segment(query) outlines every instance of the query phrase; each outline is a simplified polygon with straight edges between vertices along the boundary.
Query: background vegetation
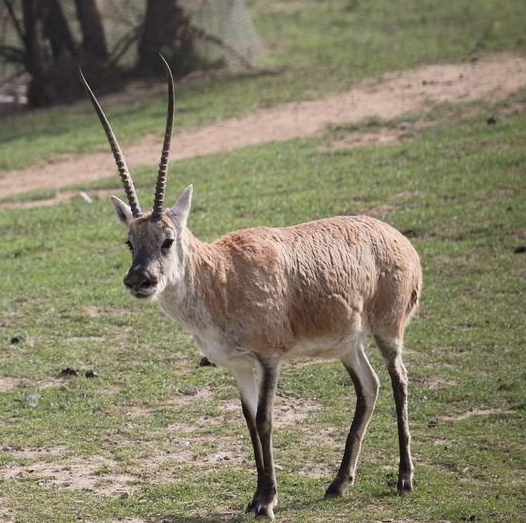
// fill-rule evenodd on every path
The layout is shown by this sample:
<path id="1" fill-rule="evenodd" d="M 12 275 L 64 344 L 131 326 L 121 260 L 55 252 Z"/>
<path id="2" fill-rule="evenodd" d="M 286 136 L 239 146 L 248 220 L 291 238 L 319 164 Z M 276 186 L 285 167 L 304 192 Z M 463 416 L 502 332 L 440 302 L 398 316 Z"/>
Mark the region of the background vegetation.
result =
<path id="1" fill-rule="evenodd" d="M 249 113 L 256 109 L 287 101 L 316 98 L 348 88 L 362 78 L 428 63 L 471 61 L 485 53 L 507 50 L 522 53 L 526 52 L 525 20 L 526 16 L 526 3 L 516 0 L 465 0 L 437 2 L 433 0 L 360 1 L 274 0 L 263 3 L 250 0 L 248 4 L 257 30 L 262 39 L 267 52 L 264 64 L 271 68 L 282 68 L 281 73 L 240 78 L 230 77 L 181 84 L 177 90 L 178 109 L 177 130 L 194 128 L 216 120 Z M 0 171 L 19 168 L 66 153 L 107 150 L 107 143 L 87 101 L 73 107 L 31 112 L 25 116 L 0 120 Z M 109 105 L 106 109 L 122 143 L 133 141 L 148 133 L 162 136 L 165 111 L 165 85 L 147 91 L 134 89 Z"/>

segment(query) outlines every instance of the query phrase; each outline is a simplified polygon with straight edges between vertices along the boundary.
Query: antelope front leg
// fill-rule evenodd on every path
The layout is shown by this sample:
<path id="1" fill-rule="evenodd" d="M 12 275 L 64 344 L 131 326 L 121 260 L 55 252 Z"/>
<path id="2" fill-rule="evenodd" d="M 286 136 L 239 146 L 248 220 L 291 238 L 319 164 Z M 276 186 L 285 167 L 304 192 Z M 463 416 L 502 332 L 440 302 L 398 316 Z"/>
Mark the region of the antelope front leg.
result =
<path id="1" fill-rule="evenodd" d="M 258 386 L 256 382 L 255 369 L 250 368 L 235 371 L 235 375 L 240 393 L 243 414 L 248 428 L 252 443 L 257 472 L 257 487 L 251 502 L 247 505 L 246 510 L 247 513 L 255 512 L 256 499 L 259 499 L 261 486 L 264 482 L 263 478 L 264 474 L 264 467 L 263 456 L 260 439 L 257 431 L 256 420 L 256 416 L 258 401 Z"/>
<path id="2" fill-rule="evenodd" d="M 279 363 L 275 360 L 261 358 L 258 362 L 259 388 L 255 420 L 256 430 L 260 445 L 262 462 L 262 469 L 260 474 L 258 468 L 258 485 L 253 500 L 247 509 L 259 519 L 275 519 L 273 510 L 277 503 L 277 489 L 272 447 L 272 435 L 273 407 L 279 373 Z M 258 467 L 258 447 L 257 442 L 254 446 L 254 453 L 256 457 L 256 463 Z M 253 442 L 258 440 L 254 437 Z"/>
<path id="3" fill-rule="evenodd" d="M 274 360 L 262 360 L 259 361 L 261 369 L 261 374 L 256 421 L 257 432 L 261 443 L 264 470 L 263 471 L 262 482 L 256 496 L 254 509 L 257 518 L 274 519 L 273 509 L 277 504 L 277 488 L 273 456 L 272 441 L 273 408 L 279 372 L 279 363 Z"/>

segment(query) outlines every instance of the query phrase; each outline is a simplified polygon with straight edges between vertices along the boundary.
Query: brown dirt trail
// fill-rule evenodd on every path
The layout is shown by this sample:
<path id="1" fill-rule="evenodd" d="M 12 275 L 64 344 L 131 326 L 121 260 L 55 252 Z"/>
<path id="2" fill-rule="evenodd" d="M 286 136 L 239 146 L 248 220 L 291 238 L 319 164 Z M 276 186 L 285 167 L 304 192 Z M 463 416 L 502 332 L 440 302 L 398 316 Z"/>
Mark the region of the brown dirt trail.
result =
<path id="1" fill-rule="evenodd" d="M 391 119 L 444 102 L 462 103 L 484 98 L 494 101 L 503 99 L 519 89 L 526 87 L 526 58 L 509 53 L 502 53 L 489 56 L 474 63 L 458 64 L 432 65 L 413 70 L 398 72 L 364 81 L 356 88 L 318 100 L 289 103 L 259 111 L 249 116 L 229 119 L 195 131 L 177 133 L 172 149 L 172 160 L 204 155 L 267 142 L 314 135 L 332 123 L 350 123 L 373 117 Z M 110 176 L 115 170 L 112 156 L 108 152 L 65 157 L 61 156 L 51 163 L 35 166 L 22 170 L 6 172 L 0 179 L 0 198 L 37 189 L 58 188 L 70 184 L 94 180 Z M 160 141 L 158 137 L 147 136 L 139 143 L 126 146 L 124 150 L 130 168 L 139 165 L 156 165 L 160 152 Z"/>

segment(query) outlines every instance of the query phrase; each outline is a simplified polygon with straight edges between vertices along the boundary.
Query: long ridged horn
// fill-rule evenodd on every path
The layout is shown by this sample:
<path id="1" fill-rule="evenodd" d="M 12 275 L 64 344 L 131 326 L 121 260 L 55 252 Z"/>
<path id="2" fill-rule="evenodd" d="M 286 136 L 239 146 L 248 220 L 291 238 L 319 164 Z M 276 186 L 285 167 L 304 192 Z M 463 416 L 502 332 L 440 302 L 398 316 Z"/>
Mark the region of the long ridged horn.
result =
<path id="1" fill-rule="evenodd" d="M 114 157 L 116 162 L 119 174 L 122 181 L 127 198 L 130 205 L 133 217 L 140 217 L 142 213 L 132 178 L 125 161 L 123 154 L 116 138 L 106 116 L 83 74 L 79 67 L 79 77 L 89 96 L 105 132 Z"/>
<path id="2" fill-rule="evenodd" d="M 161 54 L 159 54 L 165 68 L 168 84 L 168 106 L 166 122 L 166 127 L 161 157 L 156 184 L 155 195 L 151 220 L 154 221 L 159 220 L 163 212 L 163 207 L 165 194 L 168 160 L 173 129 L 175 100 L 174 99 L 174 80 L 169 65 Z"/>

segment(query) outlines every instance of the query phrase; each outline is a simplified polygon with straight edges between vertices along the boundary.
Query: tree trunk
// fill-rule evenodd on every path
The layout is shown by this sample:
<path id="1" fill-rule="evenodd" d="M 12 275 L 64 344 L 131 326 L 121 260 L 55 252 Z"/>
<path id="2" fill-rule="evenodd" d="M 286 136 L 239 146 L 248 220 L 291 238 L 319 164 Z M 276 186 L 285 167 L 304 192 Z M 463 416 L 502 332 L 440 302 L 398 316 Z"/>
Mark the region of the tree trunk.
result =
<path id="1" fill-rule="evenodd" d="M 93 78 L 95 83 L 107 66 L 107 52 L 102 24 L 94 0 L 76 0 L 79 22 L 84 36 L 82 53 L 74 40 L 62 8 L 61 0 L 22 0 L 24 52 L 24 60 L 26 68 L 31 77 L 28 89 L 28 106 L 33 107 L 45 106 L 60 103 L 66 103 L 77 99 L 84 94 L 77 76 L 77 69 L 80 61 L 85 72 Z"/>
<path id="2" fill-rule="evenodd" d="M 25 55 L 25 63 L 26 69 L 30 75 L 31 79 L 28 90 L 28 104 L 33 107 L 42 106 L 49 104 L 53 98 L 53 94 L 48 87 L 46 75 L 49 65 L 46 55 L 44 46 L 43 29 L 43 22 L 38 6 L 38 0 L 22 0 L 22 6 L 24 33 Z"/>
<path id="3" fill-rule="evenodd" d="M 97 7 L 95 0 L 75 0 L 77 15 L 80 25 L 83 39 L 82 44 L 84 55 L 89 59 L 94 59 L 102 63 L 106 62 L 108 58 L 108 54 L 104 30 L 100 13 Z"/>
<path id="4" fill-rule="evenodd" d="M 138 49 L 139 56 L 136 69 L 140 74 L 147 75 L 157 74 L 163 70 L 158 54 L 162 53 L 171 64 L 175 74 L 183 72 L 188 68 L 189 62 L 193 61 L 193 36 L 188 27 L 188 18 L 179 4 L 179 0 L 147 0 L 144 28 Z"/>
<path id="5" fill-rule="evenodd" d="M 45 28 L 45 35 L 50 43 L 54 61 L 59 60 L 64 53 L 68 53 L 72 56 L 76 54 L 76 46 L 67 21 L 65 17 L 61 6 L 58 0 L 49 0 L 41 6 L 44 10 Z"/>
<path id="6" fill-rule="evenodd" d="M 82 44 L 76 41 L 63 9 L 65 0 L 17 0 L 21 6 L 22 18 L 20 22 L 10 0 L 3 0 L 12 24 L 22 43 L 21 47 L 0 46 L 0 56 L 23 63 L 30 77 L 28 89 L 28 103 L 30 108 L 70 102 L 84 95 L 76 71 L 80 64 L 94 87 L 106 91 L 122 83 L 122 69 L 111 66 L 101 17 L 95 0 L 75 0 L 75 8 L 82 36 Z M 198 63 L 194 49 L 194 40 L 200 36 L 192 27 L 181 5 L 182 0 L 145 0 L 145 23 L 138 26 L 136 34 L 140 35 L 138 48 L 139 54 L 134 73 L 139 75 L 164 74 L 158 54 L 162 53 L 171 65 L 176 76 L 194 70 Z"/>

